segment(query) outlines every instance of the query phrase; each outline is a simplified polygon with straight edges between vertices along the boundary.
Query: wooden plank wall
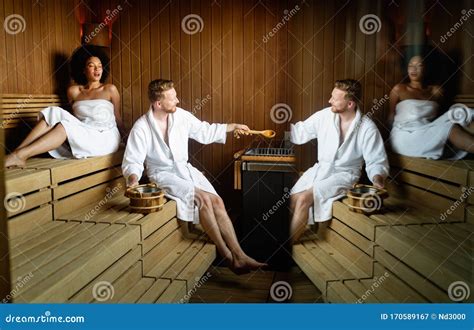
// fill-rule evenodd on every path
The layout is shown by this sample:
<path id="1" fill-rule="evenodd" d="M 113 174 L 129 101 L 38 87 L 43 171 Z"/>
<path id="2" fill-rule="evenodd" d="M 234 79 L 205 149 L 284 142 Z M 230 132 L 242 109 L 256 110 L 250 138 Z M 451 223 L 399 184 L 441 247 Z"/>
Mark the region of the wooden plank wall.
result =
<path id="1" fill-rule="evenodd" d="M 0 31 L 0 89 L 0 93 L 15 93 L 48 94 L 65 92 L 69 82 L 68 67 L 65 63 L 73 50 L 80 45 L 80 26 L 75 16 L 74 1 L 47 0 L 35 1 L 24 0 L 24 1 L 3 0 L 0 3 L 0 15 L 3 19 Z M 5 19 L 14 14 L 23 17 L 23 22 L 19 21 L 18 25 L 10 30 L 19 33 L 8 33 L 4 27 Z"/>
<path id="2" fill-rule="evenodd" d="M 351 77 L 361 80 L 364 90 L 364 111 L 371 111 L 375 100 L 380 101 L 404 75 L 399 64 L 400 55 L 392 45 L 403 43 L 403 20 L 409 0 L 371 1 L 365 0 L 307 1 L 285 0 L 281 1 L 181 0 L 140 0 L 74 1 L 42 0 L 37 3 L 28 1 L 0 0 L 0 14 L 5 17 L 14 13 L 25 17 L 26 31 L 13 35 L 7 34 L 3 28 L 0 32 L 0 83 L 0 92 L 50 93 L 58 91 L 57 76 L 64 82 L 64 73 L 55 73 L 59 63 L 79 44 L 80 29 L 75 8 L 81 3 L 88 4 L 84 19 L 92 19 L 120 5 L 122 9 L 113 25 L 111 52 L 112 82 L 117 85 L 122 96 L 122 111 L 126 126 L 131 127 L 134 121 L 148 109 L 146 90 L 149 80 L 161 77 L 175 80 L 182 107 L 194 112 L 197 117 L 212 122 L 243 122 L 256 129 L 275 129 L 280 138 L 289 127 L 289 123 L 277 124 L 271 120 L 270 109 L 277 103 L 287 104 L 292 110 L 292 122 L 306 118 L 315 111 L 326 106 L 335 79 Z M 458 85 L 460 93 L 472 93 L 474 86 L 472 77 L 473 29 L 474 19 L 470 16 L 456 32 L 443 43 L 439 39 L 463 16 L 462 11 L 473 7 L 473 0 L 453 2 L 428 0 L 424 3 L 423 18 L 429 24 L 430 40 L 451 58 L 458 58 L 460 69 L 446 82 Z M 190 160 L 203 171 L 221 192 L 231 186 L 232 153 L 249 145 L 251 138 L 236 140 L 229 136 L 227 144 L 207 146 L 192 144 Z M 368 14 L 378 15 L 381 23 L 380 32 L 365 35 L 359 27 L 360 18 Z M 199 15 L 202 20 L 202 31 L 191 35 L 182 30 L 182 19 L 189 14 Z M 315 161 L 316 151 L 314 146 L 308 145 L 298 150 L 303 170 Z M 375 120 L 384 133 L 384 122 L 388 109 L 388 101 L 373 113 Z M 276 30 L 273 37 L 268 35 Z"/>

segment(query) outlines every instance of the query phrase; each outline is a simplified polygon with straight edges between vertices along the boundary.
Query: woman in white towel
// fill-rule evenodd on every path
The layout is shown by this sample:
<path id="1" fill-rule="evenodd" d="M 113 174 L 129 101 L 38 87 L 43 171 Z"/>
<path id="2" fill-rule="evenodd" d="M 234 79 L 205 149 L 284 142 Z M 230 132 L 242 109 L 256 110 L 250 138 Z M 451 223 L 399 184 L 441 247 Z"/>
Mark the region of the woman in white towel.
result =
<path id="1" fill-rule="evenodd" d="M 117 88 L 112 84 L 104 84 L 108 74 L 109 59 L 98 47 L 84 46 L 75 50 L 71 59 L 71 75 L 76 84 L 69 87 L 67 91 L 68 101 L 72 104 L 73 114 L 57 106 L 48 107 L 42 110 L 39 115 L 39 121 L 21 144 L 5 158 L 5 167 L 17 166 L 22 167 L 30 157 L 47 152 L 55 158 L 81 158 L 106 155 L 115 152 L 119 147 L 121 140 L 121 135 L 126 136 L 120 113 L 120 98 Z"/>
<path id="2" fill-rule="evenodd" d="M 435 159 L 445 158 L 450 159 L 461 159 L 469 153 L 474 153 L 474 136 L 462 128 L 470 123 L 474 115 L 474 110 L 463 106 L 453 106 L 449 111 L 438 117 L 439 104 L 443 94 L 442 87 L 435 85 L 428 85 L 425 80 L 425 65 L 422 57 L 417 55 L 411 58 L 408 65 L 408 74 L 409 82 L 397 84 L 390 93 L 390 109 L 389 122 L 392 126 L 390 139 L 392 150 L 397 153 L 408 156 Z"/>

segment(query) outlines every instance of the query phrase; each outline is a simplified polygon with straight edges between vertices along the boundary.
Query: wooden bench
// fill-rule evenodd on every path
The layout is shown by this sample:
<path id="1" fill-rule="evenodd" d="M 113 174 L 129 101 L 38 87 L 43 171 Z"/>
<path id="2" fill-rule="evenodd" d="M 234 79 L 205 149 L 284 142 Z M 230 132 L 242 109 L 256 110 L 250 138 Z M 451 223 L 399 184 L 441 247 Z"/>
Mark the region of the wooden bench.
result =
<path id="1" fill-rule="evenodd" d="M 121 262 L 117 262 L 113 269 L 106 271 L 108 275 L 99 277 L 92 282 L 70 300 L 74 302 L 91 302 L 95 299 L 91 294 L 90 288 L 96 283 L 106 280 L 113 283 L 122 288 L 121 294 L 117 295 L 112 301 L 133 302 L 175 302 L 188 299 L 187 294 L 210 266 L 216 257 L 215 246 L 202 239 L 188 239 L 181 230 L 184 223 L 176 218 L 176 203 L 171 200 L 166 203 L 161 211 L 145 215 L 131 212 L 128 206 L 129 200 L 120 194 L 111 200 L 94 216 L 86 219 L 86 213 L 94 207 L 91 205 L 70 213 L 62 217 L 66 221 L 79 221 L 85 223 L 90 222 L 95 223 L 124 224 L 138 227 L 140 231 L 139 253 L 140 257 L 135 266 L 124 271 Z"/>
<path id="2" fill-rule="evenodd" d="M 128 206 L 128 200 L 121 191 L 102 204 L 100 200 L 63 214 L 56 220 L 42 225 L 11 241 L 12 276 L 26 282 L 24 278 L 29 279 L 15 295 L 14 302 L 102 302 L 99 287 L 114 292 L 103 302 L 186 302 L 193 288 L 214 261 L 216 254 L 215 246 L 202 239 L 196 240 L 186 238 L 180 229 L 181 223 L 176 217 L 176 202 L 168 201 L 161 211 L 145 215 L 131 212 Z M 72 279 L 75 285 L 69 284 Z"/>

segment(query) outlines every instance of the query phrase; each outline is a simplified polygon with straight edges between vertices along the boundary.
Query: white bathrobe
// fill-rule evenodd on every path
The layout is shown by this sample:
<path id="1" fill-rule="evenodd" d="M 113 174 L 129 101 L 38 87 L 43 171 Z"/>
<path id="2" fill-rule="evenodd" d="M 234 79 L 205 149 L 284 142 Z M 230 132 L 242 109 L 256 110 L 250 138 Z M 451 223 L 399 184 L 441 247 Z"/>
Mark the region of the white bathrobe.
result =
<path id="1" fill-rule="evenodd" d="M 362 116 L 360 110 L 357 110 L 356 115 L 350 126 L 343 143 L 339 146 L 340 136 L 340 124 L 339 115 L 332 112 L 329 107 L 315 113 L 304 121 L 291 125 L 291 141 L 296 144 L 303 144 L 317 137 L 318 149 L 318 162 L 304 173 L 292 189 L 292 195 L 309 189 L 313 190 L 314 205 L 310 210 L 308 219 L 309 223 L 328 221 L 332 218 L 332 205 L 334 201 L 344 196 L 347 190 L 353 186 L 359 179 L 363 163 L 365 159 L 367 176 L 372 180 L 375 175 L 387 176 L 389 168 L 383 140 L 376 126 L 371 119 L 366 116 Z"/>
<path id="2" fill-rule="evenodd" d="M 152 108 L 148 112 L 137 120 L 132 129 L 129 136 L 122 166 L 123 174 L 126 178 L 132 174 L 136 174 L 141 179 L 145 164 L 148 178 L 164 190 L 167 197 L 177 202 L 177 215 L 180 220 L 199 222 L 198 210 L 194 202 L 194 189 L 198 188 L 204 191 L 217 195 L 217 193 L 205 176 L 188 162 L 188 143 L 189 137 L 203 144 L 209 144 L 214 142 L 225 143 L 227 124 L 211 124 L 201 121 L 189 112 L 179 108 L 173 113 L 168 116 L 168 139 L 169 145 L 166 144 L 154 118 Z"/>

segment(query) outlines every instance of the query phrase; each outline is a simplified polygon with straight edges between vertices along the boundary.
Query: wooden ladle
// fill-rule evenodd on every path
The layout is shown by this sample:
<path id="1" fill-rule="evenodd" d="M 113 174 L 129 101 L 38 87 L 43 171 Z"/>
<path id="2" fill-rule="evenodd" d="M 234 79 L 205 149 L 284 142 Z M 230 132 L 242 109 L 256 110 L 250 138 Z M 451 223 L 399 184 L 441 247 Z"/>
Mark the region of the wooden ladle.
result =
<path id="1" fill-rule="evenodd" d="M 250 130 L 246 131 L 242 130 L 237 131 L 234 132 L 234 136 L 237 138 L 240 138 L 240 134 L 248 135 L 249 134 L 261 135 L 265 137 L 266 138 L 271 138 L 275 137 L 276 133 L 275 131 L 271 130 L 261 130 L 263 131 Z"/>

